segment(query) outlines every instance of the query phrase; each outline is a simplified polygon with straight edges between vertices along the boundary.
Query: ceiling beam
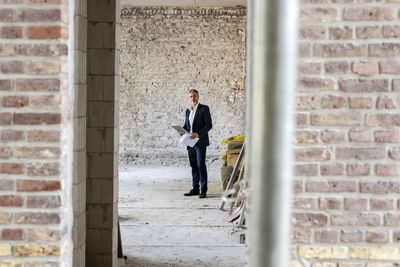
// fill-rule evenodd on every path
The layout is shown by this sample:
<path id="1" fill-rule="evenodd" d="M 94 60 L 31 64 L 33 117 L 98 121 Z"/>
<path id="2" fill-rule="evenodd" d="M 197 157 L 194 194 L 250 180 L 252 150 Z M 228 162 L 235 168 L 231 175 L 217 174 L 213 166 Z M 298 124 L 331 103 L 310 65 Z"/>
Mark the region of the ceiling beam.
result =
<path id="1" fill-rule="evenodd" d="M 196 6 L 203 7 L 221 7 L 228 6 L 226 7 L 242 6 L 246 6 L 247 2 L 246 0 L 194 0 L 194 1 L 196 4 Z"/>
<path id="2" fill-rule="evenodd" d="M 152 7 L 227 7 L 242 6 L 246 6 L 247 2 L 246 0 L 121 0 L 121 6 Z"/>

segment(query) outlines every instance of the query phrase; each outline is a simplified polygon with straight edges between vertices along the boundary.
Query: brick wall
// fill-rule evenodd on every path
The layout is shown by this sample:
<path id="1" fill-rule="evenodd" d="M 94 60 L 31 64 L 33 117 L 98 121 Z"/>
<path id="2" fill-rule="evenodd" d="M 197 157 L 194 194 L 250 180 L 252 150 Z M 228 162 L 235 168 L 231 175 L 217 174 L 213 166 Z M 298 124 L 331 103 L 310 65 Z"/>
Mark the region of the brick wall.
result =
<path id="1" fill-rule="evenodd" d="M 70 171 L 71 156 L 69 152 L 70 143 L 68 136 L 72 129 L 70 117 L 72 109 L 68 104 L 71 100 L 68 71 L 70 66 L 68 62 L 69 22 L 69 3 L 65 0 L 52 1 L 38 0 L 0 0 L 0 154 L 0 230 L 1 234 L 0 249 L 0 266 L 57 266 L 61 262 L 68 264 L 71 257 L 70 234 L 71 229 L 70 218 L 72 203 L 69 192 L 71 178 Z"/>
<path id="2" fill-rule="evenodd" d="M 295 176 L 295 197 L 293 201 L 292 257 L 298 259 L 291 266 L 334 267 L 384 267 L 400 266 L 400 199 L 399 164 L 400 116 L 399 111 L 400 71 L 400 35 L 399 12 L 400 0 L 379 1 L 331 0 L 303 0 L 301 6 L 299 81 L 297 96 L 297 128 L 294 145 L 296 161 Z"/>
<path id="3" fill-rule="evenodd" d="M 218 157 L 221 148 L 220 141 L 232 135 L 243 134 L 244 126 L 245 98 L 244 84 L 245 74 L 245 9 L 240 8 L 188 9 L 158 8 L 124 8 L 122 12 L 121 51 L 120 150 L 120 158 L 125 163 L 151 163 L 188 161 L 186 149 L 178 146 L 177 135 L 169 125 L 183 125 L 185 112 L 189 105 L 188 98 L 188 90 L 192 88 L 200 91 L 200 102 L 210 107 L 214 127 L 210 132 L 210 146 L 208 150 L 209 158 Z"/>

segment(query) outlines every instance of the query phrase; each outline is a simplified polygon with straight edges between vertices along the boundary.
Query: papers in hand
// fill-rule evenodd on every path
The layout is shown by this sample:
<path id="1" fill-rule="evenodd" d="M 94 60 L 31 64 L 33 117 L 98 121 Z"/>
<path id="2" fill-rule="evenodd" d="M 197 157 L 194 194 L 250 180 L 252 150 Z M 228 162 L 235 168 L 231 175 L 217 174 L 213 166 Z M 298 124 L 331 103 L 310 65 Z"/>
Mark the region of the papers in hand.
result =
<path id="1" fill-rule="evenodd" d="M 182 144 L 192 147 L 198 142 L 199 138 L 190 139 L 190 135 L 191 135 L 190 133 L 186 133 L 182 135 L 179 141 L 180 144 Z"/>
<path id="2" fill-rule="evenodd" d="M 182 144 L 192 147 L 198 142 L 199 138 L 191 139 L 190 138 L 190 133 L 182 127 L 180 126 L 172 126 L 172 128 L 173 128 L 179 132 L 183 133 L 182 134 L 181 139 L 180 137 L 179 143 Z"/>

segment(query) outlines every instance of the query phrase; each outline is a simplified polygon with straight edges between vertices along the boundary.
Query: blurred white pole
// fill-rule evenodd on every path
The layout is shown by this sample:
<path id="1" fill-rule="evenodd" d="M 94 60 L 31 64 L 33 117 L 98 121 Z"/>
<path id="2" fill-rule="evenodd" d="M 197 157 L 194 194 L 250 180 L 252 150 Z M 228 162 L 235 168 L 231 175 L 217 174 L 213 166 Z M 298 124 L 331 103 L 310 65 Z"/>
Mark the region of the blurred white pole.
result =
<path id="1" fill-rule="evenodd" d="M 289 255 L 290 225 L 290 205 L 292 194 L 292 136 L 294 128 L 294 108 L 295 90 L 297 78 L 297 49 L 299 4 L 297 0 L 248 0 L 247 32 L 248 36 L 247 67 L 248 112 L 247 129 L 249 145 L 246 154 L 248 158 L 248 171 L 251 196 L 249 226 L 249 267 L 287 267 Z"/>

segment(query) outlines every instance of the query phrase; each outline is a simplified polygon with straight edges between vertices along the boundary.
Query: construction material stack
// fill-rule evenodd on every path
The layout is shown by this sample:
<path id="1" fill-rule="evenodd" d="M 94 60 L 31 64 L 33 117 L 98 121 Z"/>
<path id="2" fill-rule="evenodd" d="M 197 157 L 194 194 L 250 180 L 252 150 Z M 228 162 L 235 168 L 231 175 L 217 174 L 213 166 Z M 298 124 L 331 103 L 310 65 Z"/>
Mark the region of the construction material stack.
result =
<path id="1" fill-rule="evenodd" d="M 245 224 L 245 219 L 246 197 L 244 191 L 247 186 L 246 182 L 245 173 L 245 144 L 244 142 L 238 150 L 236 144 L 228 146 L 227 144 L 225 153 L 223 157 L 226 159 L 226 167 L 234 162 L 233 170 L 227 183 L 222 184 L 226 187 L 221 196 L 221 202 L 218 208 L 221 210 L 224 210 L 225 203 L 230 205 L 229 222 L 232 222 L 239 218 L 239 220 L 236 226 L 242 228 Z M 225 140 L 228 141 L 240 141 L 238 140 Z M 239 149 L 239 154 L 237 154 L 238 151 Z"/>
<path id="2" fill-rule="evenodd" d="M 224 145 L 225 151 L 223 152 L 221 157 L 223 161 L 222 160 L 221 173 L 221 177 L 222 189 L 225 190 L 230 178 L 235 165 L 239 156 L 239 154 L 244 142 L 243 140 L 225 140 L 225 141 L 221 143 Z M 237 172 L 237 175 L 235 175 L 234 181 L 236 181 L 240 173 L 241 172 Z M 241 169 L 241 166 L 238 168 Z M 236 139 L 238 139 L 237 136 Z M 233 136 L 232 139 L 234 138 Z"/>

